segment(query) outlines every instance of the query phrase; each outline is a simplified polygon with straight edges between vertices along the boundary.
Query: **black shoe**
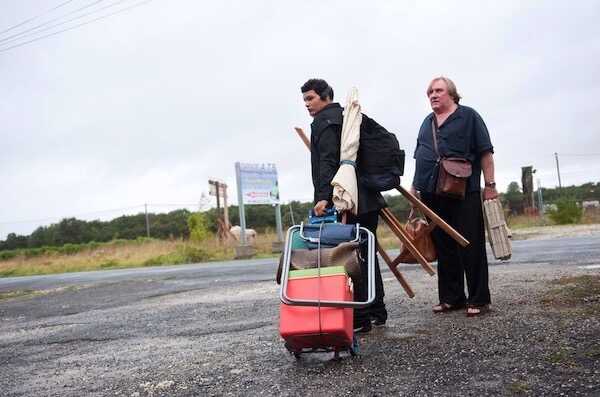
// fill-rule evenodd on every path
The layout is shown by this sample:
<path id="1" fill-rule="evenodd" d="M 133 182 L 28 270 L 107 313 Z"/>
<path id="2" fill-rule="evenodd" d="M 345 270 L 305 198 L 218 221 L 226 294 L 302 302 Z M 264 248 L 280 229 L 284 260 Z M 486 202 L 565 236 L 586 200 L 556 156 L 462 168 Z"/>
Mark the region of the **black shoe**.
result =
<path id="1" fill-rule="evenodd" d="M 366 322 L 361 325 L 355 325 L 354 328 L 354 332 L 357 333 L 367 333 L 371 331 L 372 327 L 371 322 L 369 321 L 367 322 Z"/>
<path id="2" fill-rule="evenodd" d="M 374 327 L 381 327 L 385 326 L 386 322 L 386 319 L 375 318 L 372 323 Z"/>

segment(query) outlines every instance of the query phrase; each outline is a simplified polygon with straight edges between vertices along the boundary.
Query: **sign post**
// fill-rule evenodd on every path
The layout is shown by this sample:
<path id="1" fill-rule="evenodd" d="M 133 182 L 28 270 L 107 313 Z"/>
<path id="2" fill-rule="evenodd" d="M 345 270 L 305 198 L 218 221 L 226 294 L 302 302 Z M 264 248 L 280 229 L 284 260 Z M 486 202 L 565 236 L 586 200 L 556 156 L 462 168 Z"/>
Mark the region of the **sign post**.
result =
<path id="1" fill-rule="evenodd" d="M 209 180 L 209 194 L 216 196 L 217 208 L 217 234 L 220 242 L 227 240 L 229 236 L 229 231 L 230 229 L 228 213 L 227 196 L 227 185 L 223 182 L 216 180 Z M 223 200 L 223 218 L 221 215 L 220 207 L 221 197 Z"/>
<path id="2" fill-rule="evenodd" d="M 236 180 L 238 196 L 238 204 L 240 224 L 241 229 L 240 232 L 240 246 L 246 246 L 245 232 L 246 226 L 244 207 L 243 194 L 243 190 L 241 178 L 241 165 L 239 162 L 235 162 Z"/>

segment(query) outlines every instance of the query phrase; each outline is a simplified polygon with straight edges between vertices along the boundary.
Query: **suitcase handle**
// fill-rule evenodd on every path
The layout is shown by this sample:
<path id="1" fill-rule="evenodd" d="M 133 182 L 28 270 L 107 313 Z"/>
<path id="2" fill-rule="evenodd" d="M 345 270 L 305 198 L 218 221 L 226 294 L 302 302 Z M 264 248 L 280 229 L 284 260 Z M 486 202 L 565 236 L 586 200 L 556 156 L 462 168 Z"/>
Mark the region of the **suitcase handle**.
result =
<path id="1" fill-rule="evenodd" d="M 299 236 L 304 240 L 313 243 L 320 243 L 324 245 L 329 245 L 330 243 L 327 239 L 338 240 L 343 239 L 343 242 L 358 242 L 360 238 L 360 224 L 353 225 L 339 224 L 335 226 L 323 224 L 324 225 L 315 225 L 313 224 L 305 225 L 303 221 L 300 225 Z M 336 236 L 335 233 L 327 232 L 330 230 L 336 230 L 345 229 L 352 232 L 355 228 L 356 233 L 354 238 L 350 240 L 344 239 L 343 234 Z M 320 237 L 313 237 L 305 235 L 305 229 L 309 231 L 312 229 L 314 231 L 320 231 Z M 321 235 L 321 230 L 326 232 Z"/>

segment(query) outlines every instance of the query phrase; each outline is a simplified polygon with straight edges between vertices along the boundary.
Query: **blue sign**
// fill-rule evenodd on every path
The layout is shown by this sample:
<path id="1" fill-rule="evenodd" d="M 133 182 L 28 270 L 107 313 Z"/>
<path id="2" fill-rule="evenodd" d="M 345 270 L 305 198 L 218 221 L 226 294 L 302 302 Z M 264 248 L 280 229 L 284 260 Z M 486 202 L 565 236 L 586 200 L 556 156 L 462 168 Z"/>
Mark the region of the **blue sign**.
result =
<path id="1" fill-rule="evenodd" d="M 266 204 L 275 205 L 280 203 L 277 172 L 275 164 L 268 163 L 264 164 L 240 163 L 236 163 L 236 168 L 238 168 L 240 183 L 239 189 L 241 189 L 243 204 Z"/>

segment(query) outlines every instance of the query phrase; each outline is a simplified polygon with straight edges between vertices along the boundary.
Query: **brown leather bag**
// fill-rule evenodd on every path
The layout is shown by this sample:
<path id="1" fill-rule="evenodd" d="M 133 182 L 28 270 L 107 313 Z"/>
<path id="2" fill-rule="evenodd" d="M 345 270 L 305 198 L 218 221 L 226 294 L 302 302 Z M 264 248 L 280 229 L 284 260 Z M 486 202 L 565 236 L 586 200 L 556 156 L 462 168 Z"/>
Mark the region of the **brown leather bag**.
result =
<path id="1" fill-rule="evenodd" d="M 464 199 L 466 191 L 467 181 L 472 173 L 472 163 L 466 159 L 454 157 L 448 158 L 442 158 L 439 153 L 437 143 L 437 130 L 434 117 L 432 124 L 432 130 L 434 146 L 436 152 L 438 156 L 438 171 L 436 188 L 435 193 L 439 195 L 459 199 Z"/>
<path id="2" fill-rule="evenodd" d="M 439 169 L 436 190 L 436 194 L 453 198 L 464 199 L 466 191 L 467 181 L 472 172 L 472 165 L 468 160 L 460 158 L 442 158 L 439 162 Z"/>
<path id="3" fill-rule="evenodd" d="M 421 214 L 415 217 L 415 211 L 412 209 L 404 229 L 412 243 L 428 262 L 432 262 L 437 260 L 437 254 L 431 235 L 431 231 L 437 226 L 433 223 L 428 223 L 424 216 Z M 404 244 L 398 258 L 399 263 L 407 263 L 409 264 L 418 263 L 417 260 Z"/>

